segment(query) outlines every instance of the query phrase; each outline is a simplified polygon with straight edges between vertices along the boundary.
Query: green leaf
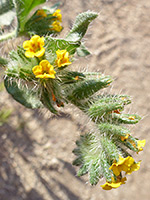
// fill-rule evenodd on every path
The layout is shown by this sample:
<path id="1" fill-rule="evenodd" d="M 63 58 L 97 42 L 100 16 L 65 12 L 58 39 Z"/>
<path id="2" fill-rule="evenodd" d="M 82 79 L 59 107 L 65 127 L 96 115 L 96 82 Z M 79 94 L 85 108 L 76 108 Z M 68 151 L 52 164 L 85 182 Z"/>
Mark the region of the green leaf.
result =
<path id="1" fill-rule="evenodd" d="M 25 56 L 25 52 L 23 48 L 22 47 L 18 47 L 17 51 L 11 51 L 10 54 L 10 61 L 8 63 L 6 72 L 7 76 L 11 77 L 15 77 L 27 80 L 31 80 L 35 79 L 35 77 L 32 72 L 32 68 L 37 65 L 38 65 L 38 61 L 35 57 L 33 58 L 28 58 Z"/>
<path id="2" fill-rule="evenodd" d="M 97 118 L 101 118 L 102 117 L 108 113 L 109 113 L 115 110 L 119 109 L 123 109 L 124 107 L 124 105 L 120 102 L 114 102 L 106 103 L 102 103 L 96 102 L 98 103 L 93 103 L 90 107 L 88 111 L 89 116 L 93 119 Z"/>
<path id="3" fill-rule="evenodd" d="M 114 111 L 119 112 L 124 109 L 124 105 L 131 103 L 131 101 L 128 96 L 124 95 L 103 95 L 101 96 L 97 96 L 91 103 L 90 107 L 88 111 L 89 115 L 94 119 L 95 118 L 100 119 L 102 117 L 106 117 L 104 116 L 111 112 Z"/>
<path id="4" fill-rule="evenodd" d="M 107 157 L 104 152 L 102 147 L 100 138 L 95 137 L 93 133 L 87 133 L 89 134 L 81 135 L 80 137 L 80 141 L 79 139 L 76 143 L 78 147 L 73 151 L 77 157 L 74 161 L 73 164 L 77 166 L 80 166 L 80 168 L 77 174 L 79 176 L 81 176 L 87 173 L 89 174 L 90 183 L 95 186 L 98 182 L 100 178 L 105 177 L 106 179 L 111 181 L 111 172 L 109 169 L 110 166 L 107 161 Z"/>
<path id="5" fill-rule="evenodd" d="M 88 166 L 87 166 L 84 164 L 85 165 L 81 166 L 77 173 L 77 176 L 82 176 L 86 174 L 87 172 L 88 174 Z"/>
<path id="6" fill-rule="evenodd" d="M 82 43 L 78 49 L 77 47 L 77 52 L 78 56 L 83 57 L 88 56 L 86 55 L 90 55 L 90 53 L 87 49 Z"/>
<path id="7" fill-rule="evenodd" d="M 76 49 L 80 46 L 80 42 L 66 41 L 65 39 L 61 39 L 53 38 L 49 36 L 48 35 L 45 39 L 45 45 L 48 52 L 47 54 L 46 52 L 46 56 L 45 54 L 47 60 L 52 64 L 55 62 L 56 58 L 56 52 L 59 48 L 61 50 L 65 49 L 70 53 L 68 54 L 73 55 L 76 51 Z"/>
<path id="8" fill-rule="evenodd" d="M 23 32 L 24 31 L 24 27 L 27 21 L 28 16 L 31 10 L 35 7 L 41 4 L 46 2 L 46 0 L 15 0 L 16 2 L 16 9 L 18 21 L 18 29 L 19 33 Z"/>
<path id="9" fill-rule="evenodd" d="M 23 83 L 19 84 L 15 79 L 11 79 L 11 81 L 7 76 L 4 80 L 4 84 L 7 91 L 14 99 L 23 105 L 28 108 L 34 109 L 38 108 L 43 107 L 38 95 L 39 91 L 34 89 L 30 87 L 28 87 Z"/>
<path id="10" fill-rule="evenodd" d="M 112 122 L 115 123 L 132 124 L 134 124 L 138 123 L 141 118 L 141 117 L 136 114 L 120 114 L 114 113 L 110 115 L 111 119 Z"/>
<path id="11" fill-rule="evenodd" d="M 88 78 L 82 81 L 80 81 L 65 88 L 65 91 L 67 99 L 73 101 L 77 99 L 78 100 L 84 99 L 89 97 L 101 89 L 107 87 L 112 81 L 110 77 L 111 76 L 101 76 L 100 78 L 92 79 L 93 80 L 88 79 Z"/>
<path id="12" fill-rule="evenodd" d="M 89 25 L 98 15 L 96 12 L 88 11 L 83 13 L 82 13 L 77 16 L 74 24 L 70 32 L 67 36 L 66 39 L 72 41 L 78 41 L 82 39 L 86 32 Z"/>
<path id="13" fill-rule="evenodd" d="M 96 185 L 98 182 L 101 176 L 100 168 L 99 161 L 97 161 L 91 165 L 90 172 L 90 180 L 89 178 L 91 185 Z"/>
<path id="14" fill-rule="evenodd" d="M 102 124 L 98 124 L 98 127 L 100 131 L 100 134 L 104 134 L 114 136 L 112 135 L 121 136 L 127 136 L 125 135 L 130 133 L 130 130 L 122 126 L 117 125 L 108 123 L 100 123 Z"/>
<path id="15" fill-rule="evenodd" d="M 46 108 L 52 112 L 52 113 L 57 114 L 57 110 L 55 109 L 53 105 L 54 103 L 53 99 L 52 101 L 52 96 L 50 92 L 48 92 L 46 88 L 45 89 L 43 85 L 41 97 L 41 101 Z"/>
<path id="16" fill-rule="evenodd" d="M 60 79 L 60 81 L 62 85 L 67 84 L 71 84 L 79 81 L 84 80 L 85 77 L 84 74 L 76 71 L 73 71 L 61 70 L 60 73 L 57 73 Z"/>

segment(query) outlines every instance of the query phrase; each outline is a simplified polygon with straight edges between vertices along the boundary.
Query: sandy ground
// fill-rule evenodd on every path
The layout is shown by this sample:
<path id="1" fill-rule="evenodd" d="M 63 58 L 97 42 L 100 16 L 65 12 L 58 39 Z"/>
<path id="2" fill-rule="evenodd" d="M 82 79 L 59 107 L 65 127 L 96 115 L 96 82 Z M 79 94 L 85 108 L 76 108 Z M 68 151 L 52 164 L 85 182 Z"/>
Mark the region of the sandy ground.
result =
<path id="1" fill-rule="evenodd" d="M 74 158 L 72 150 L 75 146 L 75 141 L 84 130 L 83 122 L 80 121 L 81 116 L 75 114 L 76 110 L 69 109 L 64 112 L 58 117 L 50 116 L 48 112 L 30 110 L 26 109 L 14 101 L 5 91 L 1 92 L 0 104 L 6 103 L 8 108 L 14 109 L 8 123 L 0 127 L 0 200 L 105 200 L 128 200 L 132 199 L 139 200 L 149 200 L 150 192 L 149 190 L 150 186 L 150 152 L 149 146 L 150 138 L 150 128 L 149 124 L 150 118 L 150 30 L 150 0 L 109 0 L 67 0 L 62 2 L 61 10 L 62 10 L 64 29 L 61 36 L 66 35 L 74 20 L 77 14 L 84 11 L 91 10 L 99 12 L 99 17 L 93 23 L 85 37 L 85 42 L 87 46 L 92 53 L 90 57 L 76 60 L 73 66 L 77 69 L 88 68 L 89 71 L 99 71 L 112 76 L 115 80 L 111 89 L 114 93 L 128 94 L 133 97 L 133 102 L 129 109 L 133 113 L 138 113 L 143 117 L 139 124 L 130 128 L 134 135 L 141 139 L 146 139 L 147 143 L 143 151 L 138 155 L 133 156 L 138 160 L 142 160 L 141 169 L 129 176 L 126 184 L 115 190 L 107 191 L 102 190 L 100 186 L 103 182 L 103 180 L 93 187 L 88 182 L 88 177 L 80 178 L 76 177 L 77 168 L 73 167 L 71 164 Z M 51 1 L 52 4 L 57 1 Z M 4 45 L 10 45 L 10 42 Z"/>

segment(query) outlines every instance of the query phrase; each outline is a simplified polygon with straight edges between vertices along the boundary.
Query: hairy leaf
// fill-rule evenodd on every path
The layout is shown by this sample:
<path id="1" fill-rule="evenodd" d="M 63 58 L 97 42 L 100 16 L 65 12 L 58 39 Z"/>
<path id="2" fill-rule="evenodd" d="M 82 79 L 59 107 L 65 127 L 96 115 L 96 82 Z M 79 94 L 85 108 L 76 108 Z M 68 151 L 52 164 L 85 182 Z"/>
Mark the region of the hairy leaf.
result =
<path id="1" fill-rule="evenodd" d="M 101 76 L 100 78 L 92 79 L 93 80 L 87 79 L 86 79 L 83 81 L 78 82 L 67 87 L 66 86 L 65 92 L 68 100 L 73 100 L 73 101 L 77 99 L 78 100 L 84 99 L 89 97 L 101 89 L 107 87 L 112 81 L 110 77 L 111 76 Z"/>
<path id="2" fill-rule="evenodd" d="M 11 79 L 11 81 L 7 76 L 4 80 L 4 84 L 7 91 L 14 99 L 23 105 L 28 108 L 30 108 L 34 109 L 42 107 L 42 104 L 39 98 L 38 91 L 34 89 L 34 90 L 30 87 L 25 86 L 25 84 L 23 84 L 23 83 L 19 85 L 15 79 Z"/>
<path id="3" fill-rule="evenodd" d="M 86 45 L 81 44 L 81 45 L 78 49 L 77 47 L 77 52 L 78 56 L 83 57 L 88 56 L 86 55 L 90 55 L 90 53 L 85 46 Z"/>
<path id="4" fill-rule="evenodd" d="M 77 16 L 74 24 L 70 32 L 67 36 L 66 39 L 72 41 L 78 41 L 82 39 L 86 32 L 89 25 L 98 15 L 96 12 L 88 11 L 83 13 L 82 13 Z"/>

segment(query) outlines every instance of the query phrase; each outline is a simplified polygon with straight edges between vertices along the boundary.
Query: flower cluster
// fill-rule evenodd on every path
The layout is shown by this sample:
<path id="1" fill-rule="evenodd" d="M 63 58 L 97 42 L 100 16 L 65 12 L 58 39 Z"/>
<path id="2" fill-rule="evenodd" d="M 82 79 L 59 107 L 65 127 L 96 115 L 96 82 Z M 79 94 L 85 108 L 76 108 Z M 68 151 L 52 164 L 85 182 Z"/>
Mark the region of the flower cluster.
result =
<path id="1" fill-rule="evenodd" d="M 53 23 L 51 25 L 49 29 L 51 31 L 53 31 L 60 32 L 62 29 L 61 23 L 62 21 L 62 16 L 60 12 L 62 11 L 59 9 L 57 9 L 52 15 L 53 19 L 52 17 L 52 21 L 49 21 Z M 48 16 L 45 10 L 41 9 L 42 10 L 38 10 L 36 14 L 37 17 L 38 15 L 38 18 L 36 20 L 38 21 L 47 17 L 48 17 Z"/>
<path id="2" fill-rule="evenodd" d="M 42 9 L 41 9 L 37 11 L 36 16 L 38 16 L 40 17 L 36 20 L 40 20 L 46 17 L 47 17 L 47 16 L 46 12 Z"/>
<path id="3" fill-rule="evenodd" d="M 109 190 L 113 188 L 118 188 L 120 185 L 125 184 L 126 178 L 127 177 L 122 178 L 122 174 L 120 173 L 123 171 L 127 173 L 125 174 L 130 174 L 134 171 L 137 171 L 140 167 L 140 162 L 137 162 L 137 164 L 131 156 L 129 156 L 125 158 L 124 158 L 119 155 L 119 159 L 117 163 L 115 160 L 109 169 L 110 170 L 112 170 L 115 177 L 116 177 L 116 181 L 113 176 L 112 178 L 112 182 L 107 182 L 103 185 L 101 185 L 102 188 L 106 190 Z"/>
<path id="4" fill-rule="evenodd" d="M 62 11 L 59 9 L 58 9 L 53 13 L 54 21 L 51 26 L 53 27 L 49 29 L 53 31 L 60 32 L 62 29 L 61 23 L 62 21 L 62 16 L 60 12 Z"/>
<path id="5" fill-rule="evenodd" d="M 70 60 L 69 52 L 66 51 L 68 50 L 62 50 L 58 49 L 56 52 L 57 57 L 54 64 L 56 66 L 51 65 L 48 60 L 44 59 L 41 59 L 44 57 L 45 51 L 44 45 L 45 45 L 44 41 L 44 37 L 41 37 L 37 35 L 34 35 L 31 39 L 26 41 L 23 43 L 23 47 L 26 51 L 25 52 L 25 56 L 29 58 L 31 58 L 35 57 L 39 58 L 39 65 L 33 67 L 32 70 L 32 71 L 36 78 L 45 79 L 46 79 L 50 78 L 55 79 L 55 76 L 56 72 L 54 71 L 54 67 L 57 68 L 63 67 L 71 64 Z M 57 16 L 60 18 L 60 15 Z"/>

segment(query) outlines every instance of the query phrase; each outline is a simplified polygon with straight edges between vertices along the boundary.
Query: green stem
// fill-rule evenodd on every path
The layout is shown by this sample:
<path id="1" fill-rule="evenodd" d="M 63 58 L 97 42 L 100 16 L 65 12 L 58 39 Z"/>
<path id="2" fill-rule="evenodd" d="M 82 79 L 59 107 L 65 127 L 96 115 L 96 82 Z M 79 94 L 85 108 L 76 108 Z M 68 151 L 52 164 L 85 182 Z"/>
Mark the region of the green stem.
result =
<path id="1" fill-rule="evenodd" d="M 10 39 L 16 36 L 16 29 L 10 33 L 5 34 L 1 36 L 0 37 L 0 42 Z"/>

